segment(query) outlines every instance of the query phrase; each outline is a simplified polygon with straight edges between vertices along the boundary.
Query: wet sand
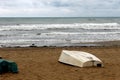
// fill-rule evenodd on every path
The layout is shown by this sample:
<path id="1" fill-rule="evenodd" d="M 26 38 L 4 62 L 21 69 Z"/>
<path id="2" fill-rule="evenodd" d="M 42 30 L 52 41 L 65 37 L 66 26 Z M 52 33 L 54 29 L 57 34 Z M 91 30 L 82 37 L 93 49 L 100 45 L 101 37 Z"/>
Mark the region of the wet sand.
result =
<path id="1" fill-rule="evenodd" d="M 110 47 L 50 47 L 28 48 L 0 48 L 0 55 L 5 59 L 12 60 L 16 62 L 18 64 L 19 72 L 18 74 L 7 73 L 3 74 L 0 75 L 0 80 L 120 80 L 120 47 L 114 46 Z M 104 64 L 104 68 L 98 68 L 94 67 L 86 68 L 81 68 L 68 65 L 64 64 L 58 62 L 59 57 L 63 49 L 68 50 L 74 50 L 90 52 L 98 57 L 102 60 Z"/>

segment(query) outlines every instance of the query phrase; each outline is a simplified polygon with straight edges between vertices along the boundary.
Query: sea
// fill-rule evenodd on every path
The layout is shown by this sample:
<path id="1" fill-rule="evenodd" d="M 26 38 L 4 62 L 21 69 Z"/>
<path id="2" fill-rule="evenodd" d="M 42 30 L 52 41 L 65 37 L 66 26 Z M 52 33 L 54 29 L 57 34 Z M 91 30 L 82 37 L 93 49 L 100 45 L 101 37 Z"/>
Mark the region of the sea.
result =
<path id="1" fill-rule="evenodd" d="M 31 47 L 56 46 L 100 46 L 100 42 L 107 42 L 116 41 L 120 41 L 120 18 L 118 17 L 1 17 L 0 20 L 0 47 Z"/>

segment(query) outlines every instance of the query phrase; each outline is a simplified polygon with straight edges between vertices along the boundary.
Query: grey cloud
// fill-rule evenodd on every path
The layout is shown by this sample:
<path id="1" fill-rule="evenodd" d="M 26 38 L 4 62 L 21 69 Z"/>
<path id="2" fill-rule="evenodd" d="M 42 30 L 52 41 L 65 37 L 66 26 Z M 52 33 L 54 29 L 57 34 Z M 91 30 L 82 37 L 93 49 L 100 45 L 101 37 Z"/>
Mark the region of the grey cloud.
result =
<path id="1" fill-rule="evenodd" d="M 63 3 L 59 1 L 55 1 L 51 3 L 52 6 L 59 7 L 68 7 L 72 5 L 68 3 Z"/>
<path id="2" fill-rule="evenodd" d="M 118 14 L 120 11 L 120 1 L 118 0 L 0 0 L 0 16 L 15 16 L 13 15 L 18 16 L 108 16 L 107 12 L 111 12 L 110 16 L 112 15 L 116 15 L 120 16 Z"/>

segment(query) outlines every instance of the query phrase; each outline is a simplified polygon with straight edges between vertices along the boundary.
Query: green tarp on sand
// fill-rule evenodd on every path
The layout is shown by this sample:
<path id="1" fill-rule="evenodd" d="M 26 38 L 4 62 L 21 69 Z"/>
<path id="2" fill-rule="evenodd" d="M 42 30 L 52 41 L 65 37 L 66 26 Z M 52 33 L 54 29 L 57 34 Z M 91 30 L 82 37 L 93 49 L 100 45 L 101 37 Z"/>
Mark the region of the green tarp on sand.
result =
<path id="1" fill-rule="evenodd" d="M 17 64 L 15 62 L 3 59 L 0 59 L 0 73 L 10 72 L 14 73 L 18 73 L 18 71 Z"/>

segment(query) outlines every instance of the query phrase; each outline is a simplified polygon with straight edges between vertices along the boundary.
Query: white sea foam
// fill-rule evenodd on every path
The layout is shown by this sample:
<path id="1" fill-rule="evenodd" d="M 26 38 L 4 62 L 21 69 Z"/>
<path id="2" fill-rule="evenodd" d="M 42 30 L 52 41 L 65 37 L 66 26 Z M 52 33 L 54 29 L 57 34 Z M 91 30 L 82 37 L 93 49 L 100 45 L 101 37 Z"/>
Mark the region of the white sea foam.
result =
<path id="1" fill-rule="evenodd" d="M 11 46 L 27 46 L 33 44 L 37 45 L 38 46 L 56 46 L 60 45 L 65 46 L 67 45 L 68 46 L 72 44 L 76 44 L 79 45 L 79 43 L 95 42 L 108 41 L 116 41 L 120 40 L 120 25 L 117 23 L 75 23 L 73 24 L 29 24 L 11 25 L 0 25 L 0 45 Z"/>
<path id="2" fill-rule="evenodd" d="M 29 30 L 44 29 L 59 29 L 64 28 L 62 29 L 67 28 L 75 28 L 90 29 L 120 29 L 120 25 L 117 23 L 80 23 L 82 24 L 78 23 L 73 23 L 75 24 L 27 24 L 13 25 L 1 25 L 0 28 L 1 32 L 3 30 Z"/>
<path id="3" fill-rule="evenodd" d="M 85 35 L 83 34 L 89 35 L 94 34 L 92 35 L 96 34 L 99 35 L 99 34 L 103 35 L 102 34 L 106 35 L 104 34 L 120 34 L 120 32 L 80 32 L 82 33 L 76 32 L 53 32 L 49 33 L 43 33 L 43 35 Z"/>

